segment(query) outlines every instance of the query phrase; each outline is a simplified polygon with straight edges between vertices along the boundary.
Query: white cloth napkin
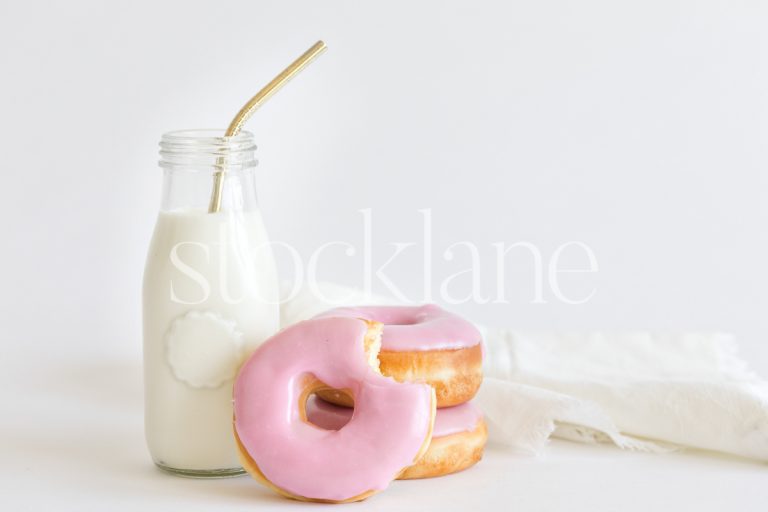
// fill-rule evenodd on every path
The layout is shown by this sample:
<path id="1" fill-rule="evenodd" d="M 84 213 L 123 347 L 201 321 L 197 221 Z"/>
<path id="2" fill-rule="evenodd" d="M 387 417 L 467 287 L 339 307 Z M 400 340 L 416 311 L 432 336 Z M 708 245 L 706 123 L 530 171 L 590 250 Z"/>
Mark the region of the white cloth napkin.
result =
<path id="1" fill-rule="evenodd" d="M 584 442 L 610 441 L 622 448 L 650 451 L 665 451 L 685 446 L 717 451 L 768 461 L 768 383 L 749 371 L 744 361 L 738 357 L 736 343 L 729 334 L 711 333 L 590 332 L 586 333 L 520 332 L 513 329 L 480 327 L 486 343 L 485 379 L 476 399 L 485 414 L 492 440 L 526 452 L 538 453 L 551 435 Z M 344 305 L 384 304 L 393 302 L 338 285 L 324 284 L 317 288 L 304 290 L 283 304 L 281 311 L 283 326 L 309 318 L 329 308 Z"/>

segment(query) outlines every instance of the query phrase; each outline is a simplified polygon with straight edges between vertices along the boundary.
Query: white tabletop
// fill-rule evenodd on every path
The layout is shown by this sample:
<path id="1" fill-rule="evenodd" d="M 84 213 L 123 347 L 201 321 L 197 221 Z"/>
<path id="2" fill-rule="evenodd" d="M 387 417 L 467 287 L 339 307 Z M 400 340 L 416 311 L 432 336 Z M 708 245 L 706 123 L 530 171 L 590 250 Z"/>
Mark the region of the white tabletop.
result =
<path id="1" fill-rule="evenodd" d="M 247 476 L 218 480 L 185 479 L 166 474 L 153 466 L 145 449 L 143 435 L 141 369 L 139 360 L 61 358 L 39 353 L 35 365 L 2 363 L 4 384 L 0 389 L 3 407 L 0 441 L 3 473 L 0 482 L 0 506 L 7 511 L 38 510 L 90 511 L 119 510 L 165 511 L 290 510 L 315 506 L 281 498 Z M 462 473 L 434 479 L 394 482 L 387 490 L 354 507 L 358 510 L 439 510 L 443 512 L 473 510 L 617 510 L 764 510 L 768 497 L 768 467 L 762 463 L 716 455 L 691 452 L 660 455 L 625 452 L 608 445 L 589 446 L 554 439 L 543 455 L 536 457 L 515 453 L 498 446 L 489 446 L 481 463 Z"/>

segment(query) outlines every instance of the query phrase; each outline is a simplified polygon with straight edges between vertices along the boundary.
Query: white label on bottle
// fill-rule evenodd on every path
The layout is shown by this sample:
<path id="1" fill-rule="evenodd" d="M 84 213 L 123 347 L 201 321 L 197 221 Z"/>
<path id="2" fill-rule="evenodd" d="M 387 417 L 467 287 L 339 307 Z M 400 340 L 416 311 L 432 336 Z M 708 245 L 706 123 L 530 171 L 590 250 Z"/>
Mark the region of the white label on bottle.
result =
<path id="1" fill-rule="evenodd" d="M 174 320 L 166 335 L 166 354 L 167 362 L 176 378 L 194 388 L 216 388 L 235 377 L 243 356 L 243 335 L 237 328 L 237 324 L 232 320 L 223 318 L 220 314 L 209 311 L 192 311 Z"/>

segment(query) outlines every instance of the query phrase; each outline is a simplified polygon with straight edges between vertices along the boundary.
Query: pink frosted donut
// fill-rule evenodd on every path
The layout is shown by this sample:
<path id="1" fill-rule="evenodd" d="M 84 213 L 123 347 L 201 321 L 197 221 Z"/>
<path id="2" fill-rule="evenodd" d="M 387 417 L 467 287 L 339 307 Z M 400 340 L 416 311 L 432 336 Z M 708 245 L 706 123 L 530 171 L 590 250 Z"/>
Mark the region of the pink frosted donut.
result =
<path id="1" fill-rule="evenodd" d="M 359 501 L 382 489 L 426 452 L 433 426 L 435 407 L 434 391 L 425 384 L 399 383 L 378 373 L 375 366 L 382 324 L 350 318 L 324 318 L 301 322 L 283 330 L 262 344 L 240 370 L 234 386 L 234 430 L 244 468 L 253 476 L 285 496 L 306 501 L 340 502 Z M 353 396 L 356 406 L 350 422 L 337 431 L 324 430 L 307 422 L 305 407 L 308 396 L 317 391 L 329 387 L 343 390 Z"/>
<path id="2" fill-rule="evenodd" d="M 412 382 L 425 381 L 436 389 L 438 408 L 457 405 L 472 400 L 482 381 L 482 362 L 483 354 L 481 334 L 470 322 L 433 304 L 418 306 L 369 306 L 336 308 L 320 314 L 315 318 L 342 317 L 359 318 L 384 323 L 384 330 L 379 358 L 381 374 L 393 377 L 400 382 Z M 352 406 L 352 400 L 341 392 L 319 392 L 323 399 L 341 405 Z"/>
<path id="3" fill-rule="evenodd" d="M 437 410 L 431 442 L 428 450 L 419 460 L 400 475 L 400 479 L 435 477 L 460 471 L 473 465 L 481 459 L 487 438 L 487 430 L 482 413 L 472 402 Z M 339 430 L 349 421 L 353 414 L 353 409 L 332 404 L 313 395 L 307 402 L 306 409 L 307 420 L 320 427 L 329 430 Z"/>

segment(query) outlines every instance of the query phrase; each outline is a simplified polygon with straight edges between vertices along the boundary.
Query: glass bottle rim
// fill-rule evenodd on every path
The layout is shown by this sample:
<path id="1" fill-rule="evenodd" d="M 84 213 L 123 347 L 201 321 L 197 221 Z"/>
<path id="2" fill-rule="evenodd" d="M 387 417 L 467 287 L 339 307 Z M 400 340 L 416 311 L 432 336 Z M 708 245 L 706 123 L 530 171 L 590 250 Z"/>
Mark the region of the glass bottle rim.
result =
<path id="1" fill-rule="evenodd" d="M 221 129 L 187 129 L 167 132 L 162 135 L 160 143 L 160 167 L 173 170 L 208 171 L 224 168 L 231 171 L 252 168 L 257 165 L 257 161 L 254 157 L 256 146 L 253 133 L 246 131 L 242 131 L 234 136 L 224 136 L 225 130 Z"/>

